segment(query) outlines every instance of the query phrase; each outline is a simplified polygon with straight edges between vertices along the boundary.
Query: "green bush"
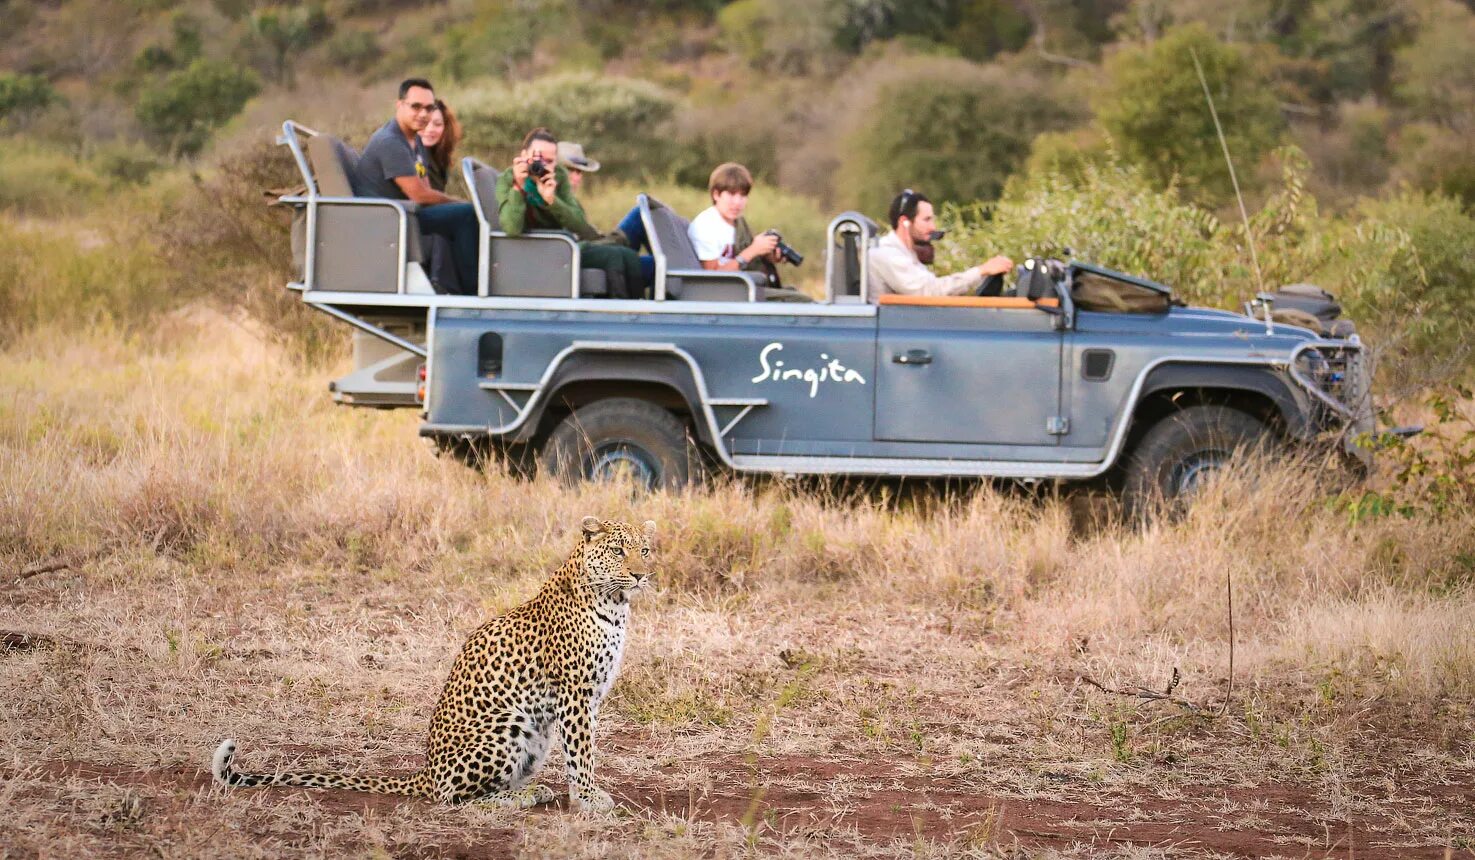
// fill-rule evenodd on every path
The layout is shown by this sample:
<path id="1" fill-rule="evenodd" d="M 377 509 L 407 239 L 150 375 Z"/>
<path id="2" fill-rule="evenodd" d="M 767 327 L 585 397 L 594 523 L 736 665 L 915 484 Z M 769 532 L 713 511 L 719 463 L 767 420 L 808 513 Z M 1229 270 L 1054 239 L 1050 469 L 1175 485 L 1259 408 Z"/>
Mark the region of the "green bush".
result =
<path id="1" fill-rule="evenodd" d="M 1439 192 L 1462 201 L 1467 208 L 1475 209 L 1475 149 L 1471 145 L 1468 133 L 1443 128 L 1430 123 L 1412 123 L 1402 129 L 1399 136 L 1397 175 L 1408 184 L 1420 189 Z"/>
<path id="2" fill-rule="evenodd" d="M 1055 172 L 1011 178 L 1000 202 L 991 207 L 980 204 L 943 207 L 943 217 L 950 232 L 940 249 L 938 270 L 953 270 L 976 264 L 999 252 L 1019 261 L 1030 256 L 1059 256 L 1069 247 L 1078 259 L 1149 277 L 1174 287 L 1178 294 L 1193 302 L 1224 303 L 1225 285 L 1221 280 L 1222 247 L 1218 243 L 1220 224 L 1213 215 L 1183 200 L 1175 189 L 1158 190 L 1139 167 L 1110 160 L 1105 163 L 1081 163 L 1077 177 Z"/>
<path id="3" fill-rule="evenodd" d="M 59 96 L 45 78 L 38 75 L 18 74 L 6 72 L 0 74 L 0 121 L 41 110 L 59 101 Z"/>
<path id="4" fill-rule="evenodd" d="M 511 75 L 520 63 L 530 58 L 537 42 L 540 20 L 553 20 L 559 12 L 545 9 L 542 0 L 487 0 L 476 5 L 475 15 L 469 20 L 451 25 L 445 32 L 445 46 L 439 70 L 455 80 L 465 80 L 488 74 Z"/>
<path id="5" fill-rule="evenodd" d="M 939 58 L 915 58 L 901 61 L 866 102 L 852 107 L 859 120 L 845 140 L 837 184 L 843 203 L 857 204 L 871 212 L 882 213 L 892 197 L 904 186 L 921 190 L 934 200 L 970 201 L 996 198 L 1009 175 L 1024 162 L 1035 135 L 1068 126 L 1075 117 L 1071 108 L 1034 77 L 1011 73 L 1001 68 Z"/>
<path id="6" fill-rule="evenodd" d="M 372 32 L 360 29 L 351 29 L 340 32 L 327 42 L 325 49 L 328 60 L 335 66 L 357 73 L 363 73 L 384 53 Z"/>
<path id="7" fill-rule="evenodd" d="M 248 70 L 221 61 L 197 59 L 185 69 L 168 75 L 159 86 L 143 92 L 135 108 L 135 116 L 153 140 L 177 154 L 194 154 L 201 150 L 215 130 L 235 116 L 250 98 L 259 92 L 260 84 L 255 75 Z"/>
<path id="8" fill-rule="evenodd" d="M 830 0 L 735 0 L 718 13 L 718 21 L 724 41 L 735 48 L 753 67 L 785 74 L 804 74 L 825 69 L 836 54 L 835 45 L 836 33 L 843 20 L 843 6 Z"/>
<path id="9" fill-rule="evenodd" d="M 1199 24 L 1178 29 L 1146 47 L 1124 49 L 1111 56 L 1105 64 L 1105 84 L 1092 100 L 1096 116 L 1125 159 L 1141 164 L 1160 187 L 1177 180 L 1196 198 L 1217 204 L 1233 198 L 1230 177 L 1192 56 L 1197 53 L 1242 184 L 1254 175 L 1252 168 L 1276 145 L 1284 125 L 1265 59 L 1246 49 L 1220 42 Z"/>
<path id="10" fill-rule="evenodd" d="M 1281 181 L 1250 221 L 1260 270 L 1258 279 L 1241 222 L 1222 222 L 1209 211 L 1184 199 L 1175 188 L 1159 189 L 1140 167 L 1112 159 L 1083 162 L 1072 175 L 1053 172 L 1022 174 L 1010 180 L 999 203 L 943 207 L 943 219 L 950 232 L 940 251 L 939 270 L 956 270 L 1002 252 L 1017 260 L 1032 256 L 1060 256 L 1067 246 L 1076 258 L 1159 280 L 1189 303 L 1237 309 L 1260 288 L 1274 289 L 1292 282 L 1313 282 L 1333 292 L 1379 354 L 1381 380 L 1400 394 L 1441 379 L 1456 378 L 1475 367 L 1470 345 L 1475 311 L 1475 220 L 1456 200 L 1438 194 L 1406 192 L 1390 199 L 1361 201 L 1351 212 L 1333 217 L 1322 213 L 1305 186 L 1309 165 L 1297 149 L 1281 151 Z"/>
<path id="11" fill-rule="evenodd" d="M 536 127 L 546 126 L 561 138 L 581 142 L 589 153 L 605 165 L 600 175 L 639 176 L 648 169 L 660 176 L 674 149 L 668 125 L 676 104 L 672 97 L 656 86 L 644 81 L 583 74 L 549 76 L 530 83 L 513 86 L 487 85 L 459 97 L 454 105 L 471 141 L 491 164 L 504 166 L 509 163 L 527 132 Z"/>
<path id="12" fill-rule="evenodd" d="M 319 3 L 305 6 L 269 6 L 251 13 L 249 30 L 252 46 L 262 55 L 266 73 L 276 82 L 285 84 L 290 90 L 295 88 L 295 59 L 300 52 L 328 36 L 333 28 L 332 20 Z"/>

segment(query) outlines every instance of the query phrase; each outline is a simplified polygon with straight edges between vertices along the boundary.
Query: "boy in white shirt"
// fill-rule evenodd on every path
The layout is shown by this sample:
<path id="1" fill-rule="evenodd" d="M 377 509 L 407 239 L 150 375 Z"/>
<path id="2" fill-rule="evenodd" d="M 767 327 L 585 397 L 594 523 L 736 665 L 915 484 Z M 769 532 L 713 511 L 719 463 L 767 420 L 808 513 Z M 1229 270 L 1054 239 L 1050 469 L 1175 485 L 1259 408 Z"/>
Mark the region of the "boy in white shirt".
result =
<path id="1" fill-rule="evenodd" d="M 753 182 L 751 175 L 745 167 L 736 163 L 725 163 L 714 169 L 709 179 L 709 195 L 713 205 L 696 216 L 688 226 L 688 235 L 704 269 L 725 271 L 748 270 L 765 272 L 776 287 L 779 283 L 776 264 L 783 257 L 778 250 L 779 236 L 766 232 L 755 236 L 743 217 Z"/>

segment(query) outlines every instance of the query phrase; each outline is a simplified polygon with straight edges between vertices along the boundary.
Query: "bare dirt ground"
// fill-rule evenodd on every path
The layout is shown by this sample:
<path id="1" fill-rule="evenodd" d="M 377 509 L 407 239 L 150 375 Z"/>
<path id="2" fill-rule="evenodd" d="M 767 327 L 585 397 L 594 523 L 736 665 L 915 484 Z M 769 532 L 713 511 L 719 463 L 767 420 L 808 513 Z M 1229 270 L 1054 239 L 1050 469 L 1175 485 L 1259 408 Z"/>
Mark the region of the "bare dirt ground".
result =
<path id="1" fill-rule="evenodd" d="M 161 326 L 158 342 L 123 344 L 106 335 L 31 338 L 0 353 L 0 803 L 0 857 L 925 857 L 1100 856 L 1469 857 L 1475 838 L 1475 515 L 1351 519 L 1294 469 L 1208 491 L 1188 519 L 1143 531 L 1076 529 L 1066 504 L 976 488 L 930 501 L 828 496 L 781 486 L 721 484 L 693 495 L 634 497 L 618 486 L 576 490 L 476 473 L 417 446 L 413 417 L 333 409 L 319 391 L 326 373 L 304 373 L 259 339 L 206 317 Z M 565 555 L 580 517 L 589 514 L 660 522 L 659 589 L 637 602 L 624 669 L 599 720 L 597 776 L 621 804 L 614 818 L 577 816 L 563 803 L 526 813 L 327 791 L 218 789 L 208 779 L 209 755 L 225 736 L 239 740 L 238 767 L 402 773 L 418 767 L 425 722 L 456 648 L 480 622 L 525 600 Z M 1177 668 L 1176 698 L 1199 708 L 1108 694 L 1079 680 L 1162 690 Z M 1208 719 L 1228 694 L 1225 576 L 1235 581 L 1235 687 L 1223 717 Z M 555 753 L 543 777 L 562 789 L 561 761 Z"/>

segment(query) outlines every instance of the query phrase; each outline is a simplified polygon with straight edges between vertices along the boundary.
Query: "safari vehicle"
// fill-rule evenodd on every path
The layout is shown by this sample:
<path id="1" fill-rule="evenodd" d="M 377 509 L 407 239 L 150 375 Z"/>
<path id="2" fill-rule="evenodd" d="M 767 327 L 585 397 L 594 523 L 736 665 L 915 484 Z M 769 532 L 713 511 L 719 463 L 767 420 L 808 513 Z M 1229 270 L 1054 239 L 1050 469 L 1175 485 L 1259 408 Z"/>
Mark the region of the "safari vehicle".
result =
<path id="1" fill-rule="evenodd" d="M 413 203 L 353 197 L 349 180 L 356 155 L 339 141 L 288 121 L 281 137 L 302 172 L 307 192 L 282 201 L 295 208 L 300 280 L 290 284 L 308 304 L 355 327 L 354 371 L 328 385 L 340 404 L 421 409 L 420 434 L 448 450 L 495 450 L 514 466 L 542 469 L 571 482 L 625 474 L 651 487 L 679 488 L 708 467 L 751 473 L 1085 480 L 1109 477 L 1130 497 L 1183 495 L 1241 446 L 1271 439 L 1294 443 L 1340 436 L 1347 453 L 1366 456 L 1352 437 L 1373 427 L 1362 346 L 1355 335 L 1337 338 L 1273 321 L 1268 299 L 1239 312 L 1180 306 L 1162 284 L 1085 263 L 1029 260 L 1019 270 L 1010 295 L 935 298 L 886 295 L 872 302 L 866 254 L 878 227 L 861 213 L 845 212 L 829 223 L 822 296 L 769 288 L 758 274 L 701 270 L 680 216 L 645 194 L 637 199 L 657 264 L 654 296 L 639 300 L 604 300 L 598 273 L 580 272 L 578 243 L 558 231 L 507 237 L 496 220 L 494 169 L 468 157 L 461 170 L 482 225 L 476 295 L 438 295 L 425 277 Z"/>

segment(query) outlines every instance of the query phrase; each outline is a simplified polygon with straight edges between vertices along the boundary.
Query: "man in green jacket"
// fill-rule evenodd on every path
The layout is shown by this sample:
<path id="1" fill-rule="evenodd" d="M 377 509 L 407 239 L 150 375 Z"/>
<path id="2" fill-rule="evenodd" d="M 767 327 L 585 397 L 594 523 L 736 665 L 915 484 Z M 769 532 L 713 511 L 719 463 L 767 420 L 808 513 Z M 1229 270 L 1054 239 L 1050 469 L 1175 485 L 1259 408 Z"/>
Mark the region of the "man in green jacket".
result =
<path id="1" fill-rule="evenodd" d="M 605 270 L 609 298 L 625 299 L 643 297 L 645 287 L 637 252 L 622 244 L 604 244 L 598 231 L 592 227 L 573 193 L 567 170 L 557 164 L 557 138 L 545 128 L 537 128 L 526 136 L 520 153 L 513 161 L 512 168 L 499 175 L 496 192 L 500 225 L 508 235 L 517 236 L 529 229 L 550 229 L 571 231 L 580 241 L 581 268 Z"/>

